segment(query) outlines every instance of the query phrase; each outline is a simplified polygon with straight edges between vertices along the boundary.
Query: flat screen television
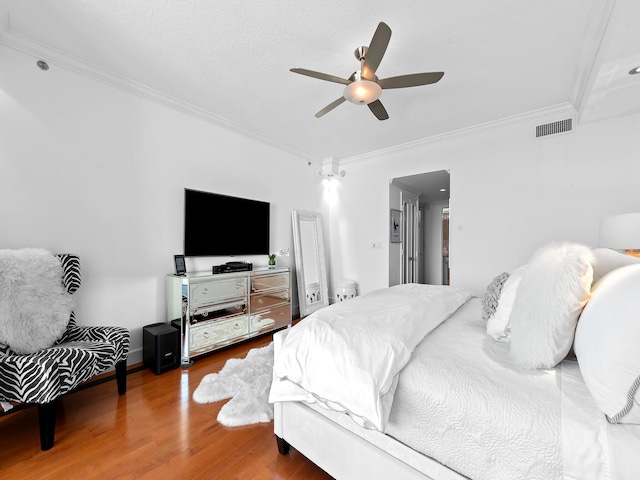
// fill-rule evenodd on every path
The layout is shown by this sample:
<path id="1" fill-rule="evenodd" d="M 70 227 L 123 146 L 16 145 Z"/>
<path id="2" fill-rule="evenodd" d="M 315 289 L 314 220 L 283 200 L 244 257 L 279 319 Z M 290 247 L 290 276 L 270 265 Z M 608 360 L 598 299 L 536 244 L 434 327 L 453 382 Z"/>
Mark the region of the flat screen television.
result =
<path id="1" fill-rule="evenodd" d="M 185 189 L 184 230 L 184 256 L 228 256 L 269 254 L 270 223 L 270 204 L 266 202 L 194 190 Z"/>

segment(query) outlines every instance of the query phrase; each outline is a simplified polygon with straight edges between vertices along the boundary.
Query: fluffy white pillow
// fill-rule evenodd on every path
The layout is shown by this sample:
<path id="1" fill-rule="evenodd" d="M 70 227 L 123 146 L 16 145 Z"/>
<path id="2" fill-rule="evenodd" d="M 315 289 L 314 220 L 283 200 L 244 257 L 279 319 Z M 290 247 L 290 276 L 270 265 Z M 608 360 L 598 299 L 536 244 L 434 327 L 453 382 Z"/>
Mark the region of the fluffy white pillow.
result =
<path id="1" fill-rule="evenodd" d="M 61 337 L 67 327 L 72 309 L 72 298 L 62 284 L 62 265 L 59 259 L 50 252 L 43 249 L 26 248 L 18 250 L 0 250 L 0 342 L 10 346 L 15 353 L 22 354 L 33 353 L 41 349 L 50 347 Z"/>
<path id="2" fill-rule="evenodd" d="M 493 315 L 490 316 L 487 322 L 487 333 L 496 341 L 507 343 L 509 342 L 509 320 L 518 288 L 523 275 L 526 270 L 526 264 L 514 270 L 509 276 L 502 288 L 499 299 L 498 305 Z"/>
<path id="3" fill-rule="evenodd" d="M 633 257 L 608 248 L 598 248 L 593 250 L 593 252 L 595 259 L 593 265 L 593 283 L 594 285 L 604 276 L 611 271 L 624 266 L 640 263 L 640 258 Z"/>
<path id="4" fill-rule="evenodd" d="M 527 368 L 551 368 L 558 364 L 568 353 L 572 345 L 578 317 L 589 298 L 593 274 L 593 255 L 591 249 L 581 244 L 565 242 L 560 244 L 551 244 L 537 251 L 529 262 L 518 289 L 510 319 L 511 355 L 516 363 Z"/>
<path id="5" fill-rule="evenodd" d="M 640 384 L 640 264 L 618 268 L 606 275 L 594 286 L 591 299 L 582 312 L 576 331 L 574 348 L 583 378 L 596 403 L 611 423 L 623 423 L 640 424 L 640 396 L 638 392 Z"/>

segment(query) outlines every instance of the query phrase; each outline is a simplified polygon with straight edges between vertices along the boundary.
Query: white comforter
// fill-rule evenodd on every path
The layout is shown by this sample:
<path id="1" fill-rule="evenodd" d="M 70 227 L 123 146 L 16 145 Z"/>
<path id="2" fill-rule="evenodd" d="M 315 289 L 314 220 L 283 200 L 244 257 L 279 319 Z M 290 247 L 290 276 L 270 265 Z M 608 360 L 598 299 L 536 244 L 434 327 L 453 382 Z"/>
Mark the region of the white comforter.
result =
<path id="1" fill-rule="evenodd" d="M 486 324 L 481 318 L 480 299 L 474 299 L 464 306 L 449 320 L 421 342 L 401 375 L 389 421 L 387 433 L 405 444 L 474 480 L 514 479 L 555 480 L 562 478 L 560 369 L 531 371 L 519 369 L 509 363 L 508 344 L 494 342 L 486 333 Z"/>
<path id="2" fill-rule="evenodd" d="M 334 410 L 348 413 L 359 425 L 385 432 L 398 374 L 408 361 L 416 345 L 428 334 L 450 316 L 473 295 L 465 290 L 447 286 L 407 284 L 376 291 L 319 310 L 291 329 L 274 363 L 274 378 L 269 401 L 305 401 L 319 404 Z"/>

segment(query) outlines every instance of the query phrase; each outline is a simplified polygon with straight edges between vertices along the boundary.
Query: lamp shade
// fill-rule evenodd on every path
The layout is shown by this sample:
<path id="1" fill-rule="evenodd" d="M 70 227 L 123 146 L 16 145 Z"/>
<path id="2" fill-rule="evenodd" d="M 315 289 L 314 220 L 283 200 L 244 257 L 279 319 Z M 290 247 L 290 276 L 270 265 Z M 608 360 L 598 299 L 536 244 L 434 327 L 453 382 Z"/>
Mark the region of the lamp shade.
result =
<path id="1" fill-rule="evenodd" d="M 347 100 L 355 104 L 363 105 L 368 104 L 378 99 L 383 91 L 380 85 L 375 82 L 367 80 L 359 80 L 351 83 L 345 87 L 343 95 Z"/>
<path id="2" fill-rule="evenodd" d="M 600 225 L 599 242 L 599 246 L 608 248 L 624 250 L 635 250 L 640 249 L 640 212 L 638 213 L 633 213 L 614 215 L 601 218 Z"/>

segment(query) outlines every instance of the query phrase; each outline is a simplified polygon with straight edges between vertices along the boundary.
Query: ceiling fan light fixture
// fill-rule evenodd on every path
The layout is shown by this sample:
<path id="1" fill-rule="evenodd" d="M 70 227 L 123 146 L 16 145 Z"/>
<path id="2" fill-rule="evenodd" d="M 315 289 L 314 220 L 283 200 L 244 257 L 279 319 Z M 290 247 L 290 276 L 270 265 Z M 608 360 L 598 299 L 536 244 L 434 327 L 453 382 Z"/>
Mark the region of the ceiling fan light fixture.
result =
<path id="1" fill-rule="evenodd" d="M 631 75 L 640 74 L 640 66 L 638 66 L 629 71 L 630 76 Z"/>
<path id="2" fill-rule="evenodd" d="M 382 89 L 378 83 L 368 80 L 359 80 L 351 83 L 344 88 L 343 96 L 349 101 L 358 105 L 366 105 L 375 101 L 381 96 Z"/>

